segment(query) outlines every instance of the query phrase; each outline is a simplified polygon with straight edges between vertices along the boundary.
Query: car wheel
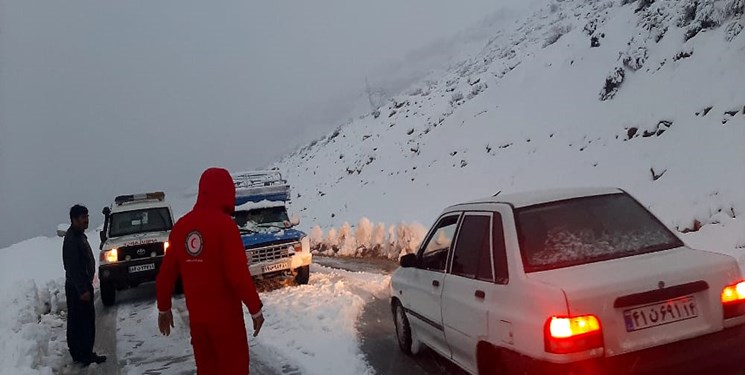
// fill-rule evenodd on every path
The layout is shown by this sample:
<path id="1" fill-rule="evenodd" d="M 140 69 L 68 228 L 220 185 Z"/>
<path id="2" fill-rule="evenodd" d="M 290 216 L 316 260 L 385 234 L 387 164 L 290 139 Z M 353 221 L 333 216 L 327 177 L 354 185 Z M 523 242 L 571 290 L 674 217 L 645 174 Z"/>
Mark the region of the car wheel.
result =
<path id="1" fill-rule="evenodd" d="M 310 275 L 310 266 L 303 266 L 297 269 L 297 273 L 295 277 L 295 280 L 296 284 L 300 285 L 304 285 L 308 284 Z"/>
<path id="2" fill-rule="evenodd" d="M 506 370 L 501 362 L 498 349 L 491 345 L 484 343 L 479 343 L 477 350 L 477 357 L 478 375 L 498 375 L 507 374 Z"/>
<path id="3" fill-rule="evenodd" d="M 412 355 L 412 339 L 411 328 L 403 307 L 399 301 L 395 301 L 393 309 L 394 321 L 397 339 L 401 351 L 408 355 Z"/>
<path id="4" fill-rule="evenodd" d="M 112 306 L 115 304 L 116 290 L 113 284 L 108 282 L 104 282 L 100 284 L 100 294 L 102 302 L 104 306 Z"/>

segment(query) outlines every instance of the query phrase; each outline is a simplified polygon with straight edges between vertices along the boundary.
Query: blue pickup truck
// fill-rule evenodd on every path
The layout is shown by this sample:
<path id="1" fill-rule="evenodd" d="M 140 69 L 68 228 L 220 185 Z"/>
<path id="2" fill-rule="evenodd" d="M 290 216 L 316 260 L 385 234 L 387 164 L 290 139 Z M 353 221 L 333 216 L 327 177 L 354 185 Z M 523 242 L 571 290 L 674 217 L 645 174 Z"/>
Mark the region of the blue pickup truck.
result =
<path id="1" fill-rule="evenodd" d="M 294 229 L 299 223 L 297 216 L 289 217 L 286 204 L 290 201 L 290 187 L 277 170 L 233 173 L 232 177 L 236 188 L 236 203 L 234 219 L 239 229 L 248 260 L 248 266 L 253 277 L 259 279 L 278 277 L 293 277 L 297 284 L 308 284 L 312 259 L 309 238 L 304 232 Z"/>

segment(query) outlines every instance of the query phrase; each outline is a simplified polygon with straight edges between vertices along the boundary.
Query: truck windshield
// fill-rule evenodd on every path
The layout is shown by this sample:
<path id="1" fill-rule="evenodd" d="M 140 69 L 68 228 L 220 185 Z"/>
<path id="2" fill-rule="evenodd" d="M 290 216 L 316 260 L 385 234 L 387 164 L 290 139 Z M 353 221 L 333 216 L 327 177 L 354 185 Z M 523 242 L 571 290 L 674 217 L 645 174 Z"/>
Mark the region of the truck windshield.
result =
<path id="1" fill-rule="evenodd" d="M 684 244 L 666 227 L 646 209 L 635 200 L 626 194 L 612 194 L 555 202 L 527 207 L 516 210 L 519 233 L 520 248 L 526 272 L 535 272 L 590 263 L 680 247 Z"/>
<path id="2" fill-rule="evenodd" d="M 290 221 L 285 207 L 273 207 L 271 208 L 264 208 L 245 211 L 239 211 L 235 212 L 234 219 L 237 225 L 242 228 L 249 228 L 255 226 L 270 226 L 285 227 L 285 223 Z"/>
<path id="3" fill-rule="evenodd" d="M 172 219 L 168 208 L 152 208 L 148 209 L 120 212 L 111 214 L 109 221 L 109 237 L 117 237 L 140 233 L 167 231 L 172 228 Z"/>

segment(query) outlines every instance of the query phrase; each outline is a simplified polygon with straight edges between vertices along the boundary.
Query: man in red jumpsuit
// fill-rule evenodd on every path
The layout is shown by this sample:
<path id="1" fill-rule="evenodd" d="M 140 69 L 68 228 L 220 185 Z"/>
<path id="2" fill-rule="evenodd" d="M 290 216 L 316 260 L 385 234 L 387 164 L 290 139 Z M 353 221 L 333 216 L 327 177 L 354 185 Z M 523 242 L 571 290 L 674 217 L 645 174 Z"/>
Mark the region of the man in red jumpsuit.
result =
<path id="1" fill-rule="evenodd" d="M 171 231 L 168 248 L 157 277 L 157 303 L 159 311 L 159 330 L 167 337 L 173 324 L 171 309 L 171 300 L 176 281 L 181 277 L 188 310 L 192 341 L 198 375 L 246 375 L 249 371 L 249 353 L 242 304 L 247 306 L 253 320 L 254 336 L 258 335 L 264 321 L 260 299 L 247 266 L 247 259 L 238 229 L 230 215 L 235 208 L 235 188 L 231 177 L 225 169 L 212 168 L 205 171 L 200 179 L 198 198 L 193 210 L 178 221 Z"/>

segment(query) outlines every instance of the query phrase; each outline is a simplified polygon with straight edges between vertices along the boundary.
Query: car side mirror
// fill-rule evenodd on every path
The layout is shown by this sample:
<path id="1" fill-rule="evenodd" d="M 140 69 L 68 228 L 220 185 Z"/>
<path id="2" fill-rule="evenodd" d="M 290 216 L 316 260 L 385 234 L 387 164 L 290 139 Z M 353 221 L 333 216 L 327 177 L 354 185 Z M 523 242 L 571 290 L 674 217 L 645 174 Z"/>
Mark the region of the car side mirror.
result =
<path id="1" fill-rule="evenodd" d="M 57 228 L 57 236 L 60 237 L 65 237 L 67 230 L 69 226 L 68 224 L 59 224 Z"/>
<path id="2" fill-rule="evenodd" d="M 403 268 L 414 268 L 418 266 L 417 256 L 414 254 L 407 254 L 400 258 L 400 266 Z"/>
<path id="3" fill-rule="evenodd" d="M 106 234 L 104 230 L 101 230 L 99 233 L 101 243 L 103 244 L 107 239 Z"/>
<path id="4" fill-rule="evenodd" d="M 292 226 L 296 226 L 300 224 L 300 217 L 296 214 L 294 214 L 290 219 L 290 223 Z"/>
<path id="5" fill-rule="evenodd" d="M 110 212 L 111 214 L 111 209 L 107 206 L 102 209 L 102 214 L 105 216 L 109 216 Z"/>

